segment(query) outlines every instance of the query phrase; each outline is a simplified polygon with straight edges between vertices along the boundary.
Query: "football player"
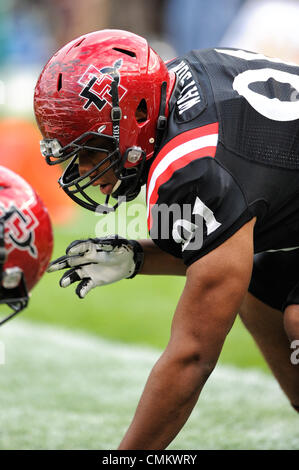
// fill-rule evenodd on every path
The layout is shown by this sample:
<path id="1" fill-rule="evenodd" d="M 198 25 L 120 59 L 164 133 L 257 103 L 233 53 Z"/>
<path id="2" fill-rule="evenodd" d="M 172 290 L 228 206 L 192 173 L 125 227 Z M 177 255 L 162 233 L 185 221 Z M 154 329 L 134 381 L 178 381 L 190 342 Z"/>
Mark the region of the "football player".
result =
<path id="1" fill-rule="evenodd" d="M 23 178 L 7 168 L 0 166 L 0 287 L 0 303 L 8 306 L 10 311 L 9 315 L 0 317 L 0 326 L 26 308 L 29 298 L 29 292 L 36 284 L 42 276 L 48 265 L 52 252 L 53 243 L 52 228 L 48 213 L 44 205 L 34 190 Z"/>
<path id="2" fill-rule="evenodd" d="M 35 113 L 42 135 L 41 150 L 49 165 L 70 161 L 59 181 L 60 185 L 71 198 L 86 209 L 105 213 L 115 210 L 123 200 L 132 201 L 145 183 L 150 240 L 132 241 L 115 236 L 72 242 L 62 257 L 52 262 L 50 271 L 68 268 L 59 282 L 63 288 L 78 281 L 76 292 L 82 299 L 92 288 L 141 274 L 173 274 L 186 276 L 186 283 L 174 314 L 169 344 L 150 374 L 133 420 L 119 449 L 163 449 L 171 442 L 187 420 L 207 379 L 215 367 L 225 339 L 239 310 L 244 322 L 255 338 L 294 408 L 299 407 L 299 370 L 290 360 L 292 338 L 299 338 L 298 275 L 297 265 L 299 240 L 299 66 L 243 50 L 219 48 L 190 52 L 165 64 L 143 38 L 125 31 L 105 30 L 84 35 L 68 44 L 53 56 L 42 71 L 35 90 Z M 115 205 L 110 205 L 110 196 L 116 199 Z M 107 198 L 101 205 L 100 194 Z M 254 252 L 259 254 L 254 264 Z"/>

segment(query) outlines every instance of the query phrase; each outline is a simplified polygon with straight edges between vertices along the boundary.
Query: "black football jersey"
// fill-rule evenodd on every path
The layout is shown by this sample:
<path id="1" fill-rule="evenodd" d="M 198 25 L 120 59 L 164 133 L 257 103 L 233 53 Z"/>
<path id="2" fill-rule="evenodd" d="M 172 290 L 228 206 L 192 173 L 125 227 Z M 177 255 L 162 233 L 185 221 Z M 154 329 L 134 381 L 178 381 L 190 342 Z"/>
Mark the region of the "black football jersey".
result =
<path id="1" fill-rule="evenodd" d="M 147 186 L 148 225 L 150 236 L 161 249 L 183 259 L 189 265 L 221 244 L 253 217 L 257 217 L 254 240 L 256 252 L 289 248 L 299 246 L 299 66 L 246 51 L 226 48 L 193 51 L 168 63 L 168 68 L 176 73 L 176 84 L 169 104 L 170 110 L 167 129 L 149 171 Z"/>

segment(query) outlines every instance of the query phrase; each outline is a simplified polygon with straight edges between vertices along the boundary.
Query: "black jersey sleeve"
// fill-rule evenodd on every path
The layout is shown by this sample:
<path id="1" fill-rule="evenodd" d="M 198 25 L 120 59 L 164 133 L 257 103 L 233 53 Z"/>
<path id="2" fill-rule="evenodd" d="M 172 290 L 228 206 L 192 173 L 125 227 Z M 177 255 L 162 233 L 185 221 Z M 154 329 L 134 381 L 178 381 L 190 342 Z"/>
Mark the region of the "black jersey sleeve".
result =
<path id="1" fill-rule="evenodd" d="M 159 187 L 157 203 L 150 208 L 149 221 L 150 235 L 154 242 L 163 250 L 177 257 L 183 258 L 184 263 L 188 266 L 221 244 L 230 237 L 243 225 L 252 218 L 243 191 L 229 172 L 214 158 L 206 157 L 193 160 L 185 167 L 174 172 L 170 179 Z"/>

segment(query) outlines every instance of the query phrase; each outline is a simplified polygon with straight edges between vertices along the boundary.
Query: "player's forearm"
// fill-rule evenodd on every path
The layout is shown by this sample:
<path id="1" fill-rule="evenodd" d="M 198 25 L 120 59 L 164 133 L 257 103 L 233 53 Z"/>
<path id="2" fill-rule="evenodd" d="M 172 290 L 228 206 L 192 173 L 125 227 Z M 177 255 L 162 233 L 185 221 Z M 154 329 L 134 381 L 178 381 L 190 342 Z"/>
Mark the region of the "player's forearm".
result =
<path id="1" fill-rule="evenodd" d="M 184 276 L 186 273 L 186 267 L 181 259 L 175 257 L 161 250 L 156 246 L 152 240 L 146 239 L 144 240 L 138 240 L 142 246 L 144 250 L 144 262 L 141 270 L 139 274 L 162 275 L 180 275 Z"/>
<path id="2" fill-rule="evenodd" d="M 205 257 L 192 264 L 187 271 L 186 284 L 176 309 L 172 324 L 170 340 L 165 352 L 152 371 L 145 388 L 132 423 L 120 446 L 120 449 L 163 449 L 173 440 L 188 418 L 209 375 L 215 367 L 225 339 L 233 324 L 235 317 L 249 284 L 252 266 L 253 251 L 251 235 L 254 223 L 250 223 L 234 235 L 232 239 Z M 230 259 L 231 254 L 240 254 Z"/>
<path id="3" fill-rule="evenodd" d="M 136 411 L 136 413 L 131 425 L 121 443 L 118 450 L 133 449 L 158 449 L 165 449 L 183 427 L 196 403 L 201 390 L 208 376 L 207 368 L 201 366 L 195 358 L 189 362 L 184 363 L 177 357 L 168 357 L 167 351 L 160 359 L 152 370 Z"/>

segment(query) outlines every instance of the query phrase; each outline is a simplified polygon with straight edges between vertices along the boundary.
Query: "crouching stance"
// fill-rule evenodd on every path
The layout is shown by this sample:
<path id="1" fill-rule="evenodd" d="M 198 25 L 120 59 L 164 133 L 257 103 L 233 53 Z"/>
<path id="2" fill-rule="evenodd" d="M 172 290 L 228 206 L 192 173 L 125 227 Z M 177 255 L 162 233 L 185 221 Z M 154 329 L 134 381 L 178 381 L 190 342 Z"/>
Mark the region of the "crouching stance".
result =
<path id="1" fill-rule="evenodd" d="M 35 91 L 34 103 L 36 118 L 42 134 L 41 151 L 49 166 L 69 161 L 58 183 L 70 198 L 87 210 L 105 214 L 116 210 L 121 202 L 135 200 L 142 186 L 146 186 L 147 222 L 151 241 L 131 242 L 114 237 L 73 243 L 62 258 L 53 262 L 51 270 L 71 268 L 61 279 L 62 288 L 78 281 L 77 292 L 81 298 L 92 288 L 140 274 L 177 274 L 186 276 L 186 282 L 173 318 L 170 341 L 149 377 L 131 425 L 121 444 L 120 449 L 162 449 L 168 445 L 186 422 L 207 379 L 215 366 L 225 339 L 238 312 L 260 346 L 272 369 L 293 405 L 298 406 L 298 367 L 289 363 L 289 341 L 298 335 L 298 297 L 285 295 L 281 304 L 271 303 L 252 286 L 255 281 L 264 290 L 252 266 L 259 267 L 254 255 L 288 249 L 292 257 L 299 240 L 299 105 L 293 98 L 294 91 L 298 92 L 299 66 L 243 50 L 220 48 L 192 51 L 165 64 L 144 38 L 125 31 L 105 30 L 87 34 L 66 45 L 51 58 L 40 75 Z M 275 265 L 275 272 L 280 272 L 283 261 Z M 273 343 L 270 349 L 270 330 Z M 284 316 L 277 313 L 283 308 Z"/>

